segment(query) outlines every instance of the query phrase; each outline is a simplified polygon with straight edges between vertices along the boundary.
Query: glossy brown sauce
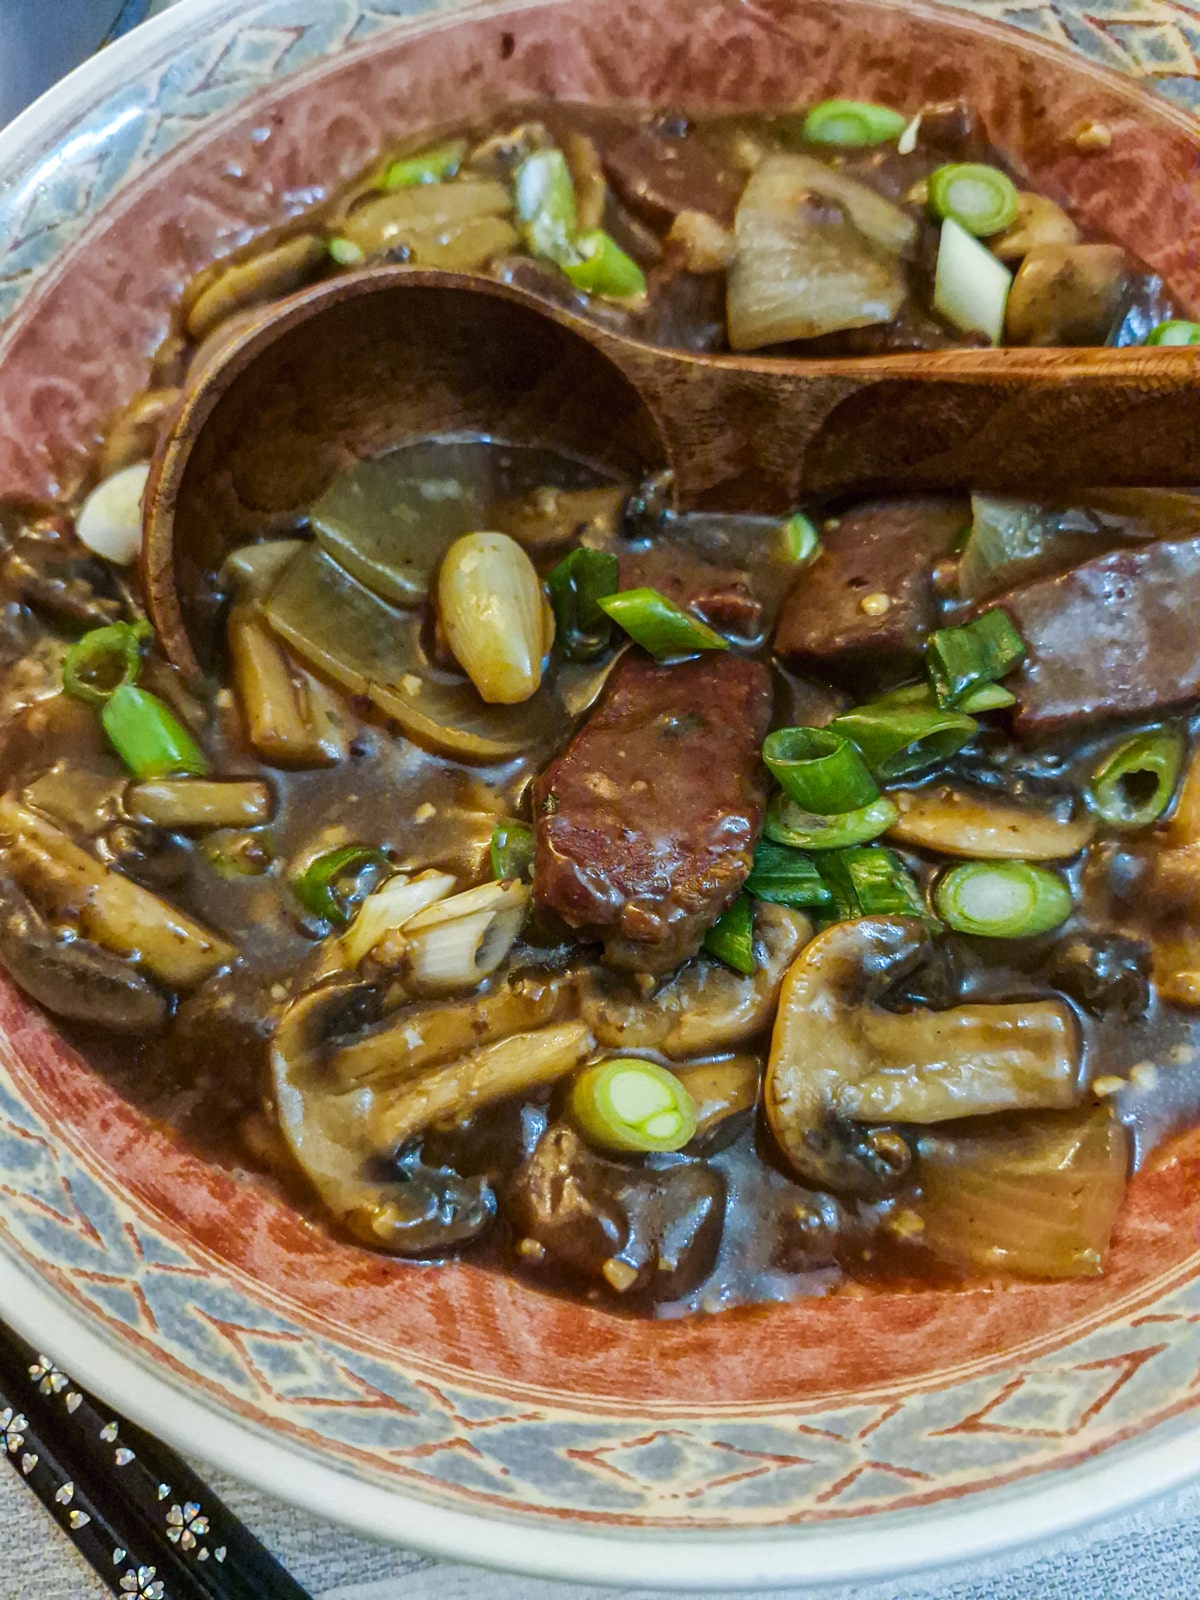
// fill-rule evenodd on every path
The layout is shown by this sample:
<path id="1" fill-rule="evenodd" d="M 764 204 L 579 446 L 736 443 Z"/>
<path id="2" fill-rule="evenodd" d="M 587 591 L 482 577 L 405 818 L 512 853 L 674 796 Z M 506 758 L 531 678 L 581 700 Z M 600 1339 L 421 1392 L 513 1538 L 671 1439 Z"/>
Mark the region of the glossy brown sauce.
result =
<path id="1" fill-rule="evenodd" d="M 347 753 L 329 768 L 293 771 L 262 763 L 247 739 L 225 663 L 207 702 L 193 706 L 162 664 L 151 662 L 142 680 L 189 714 L 216 774 L 265 779 L 274 795 L 274 817 L 255 834 L 265 870 L 248 876 L 217 869 L 202 837 L 130 826 L 119 805 L 127 777 L 88 717 L 52 695 L 65 639 L 137 607 L 124 581 L 73 545 L 65 521 L 13 512 L 3 523 L 4 574 L 0 577 L 0 749 L 10 790 L 40 784 L 33 801 L 111 859 L 238 947 L 238 964 L 180 999 L 162 1038 L 118 1041 L 78 1024 L 63 1024 L 91 1063 L 139 1107 L 251 1182 L 282 1183 L 296 1204 L 323 1214 L 289 1159 L 276 1126 L 265 1056 L 274 1019 L 312 980 L 314 951 L 328 930 L 303 912 L 288 875 L 322 848 L 368 840 L 404 872 L 444 867 L 466 885 L 489 880 L 488 845 L 501 818 L 533 819 L 533 784 L 571 729 L 500 765 L 481 766 L 430 753 L 402 736 L 364 698 L 346 702 Z M 665 1317 L 829 1292 L 851 1278 L 955 1282 L 896 1222 L 920 1194 L 915 1178 L 883 1197 L 834 1197 L 798 1183 L 756 1111 L 740 1110 L 680 1154 L 607 1159 L 642 1184 L 633 1235 L 671 1192 L 695 1214 L 683 1229 L 677 1295 L 640 1288 L 624 1301 L 596 1279 L 602 1251 L 583 1269 L 530 1249 L 503 1194 L 564 1108 L 559 1086 L 478 1111 L 462 1126 L 433 1128 L 421 1138 L 421 1162 L 487 1181 L 501 1197 L 495 1222 L 472 1248 L 474 1260 L 554 1289 Z M 649 294 L 636 306 L 592 302 L 516 248 L 489 269 L 659 341 L 700 349 L 726 349 L 722 275 L 692 270 L 663 229 L 682 210 L 698 210 L 729 227 L 745 175 L 767 150 L 796 144 L 788 117 L 704 122 L 541 105 L 463 136 L 495 147 L 478 170 L 507 172 L 507 131 L 533 122 L 567 145 L 578 134 L 608 153 L 604 224 L 649 274 Z M 899 1008 L 1069 996 L 1084 1042 L 1080 1095 L 1099 1078 L 1123 1080 L 1109 1101 L 1130 1132 L 1137 1165 L 1173 1134 L 1200 1121 L 1200 1019 L 1145 990 L 1146 1007 L 1087 1006 L 1048 975 L 1079 933 L 1149 940 L 1136 840 L 1103 839 L 1066 872 L 1077 899 L 1073 921 L 1037 939 L 990 941 L 950 933 L 889 1002 Z M 586 543 L 620 554 L 624 568 L 665 589 L 671 573 L 706 568 L 734 573 L 758 608 L 759 627 L 737 649 L 768 664 L 775 692 L 772 726 L 821 725 L 855 698 L 841 674 L 802 673 L 774 658 L 769 641 L 797 572 L 778 558 L 776 523 L 746 516 L 661 517 L 652 504 L 587 534 Z M 979 739 L 917 786 L 967 783 L 1013 800 L 1075 796 L 1114 730 L 1103 724 L 1037 744 L 1015 744 L 1001 720 L 989 719 Z M 454 500 L 466 475 L 485 508 L 551 484 L 571 490 L 600 483 L 586 467 L 542 452 L 462 442 L 421 448 L 430 500 Z M 965 111 L 928 124 L 926 150 L 841 153 L 833 164 L 899 203 L 945 159 L 1001 160 Z M 942 346 L 956 339 L 930 310 L 931 235 L 923 222 L 904 311 L 890 324 L 805 342 L 808 355 Z M 509 964 L 487 987 L 535 985 L 558 971 L 597 968 L 597 943 L 543 917 L 526 928 Z M 1131 262 L 1125 297 L 1106 338 L 1134 343 L 1172 309 L 1162 285 Z M 203 336 L 182 326 L 157 362 L 157 386 L 178 383 Z M 339 228 L 370 204 L 378 174 L 301 224 Z M 900 854 L 923 889 L 946 860 L 907 849 Z M 736 1050 L 765 1066 L 770 1024 Z M 698 1238 L 711 1243 L 719 1236 L 699 1277 L 685 1263 Z M 214 574 L 213 625 L 219 637 L 229 597 Z M 534 555 L 543 577 L 564 552 L 561 545 Z M 875 662 L 885 680 L 908 675 L 883 657 Z M 602 671 L 575 720 L 581 722 L 601 685 Z M 324 255 L 309 276 L 337 270 Z M 686 1196 L 680 1173 L 697 1175 Z"/>

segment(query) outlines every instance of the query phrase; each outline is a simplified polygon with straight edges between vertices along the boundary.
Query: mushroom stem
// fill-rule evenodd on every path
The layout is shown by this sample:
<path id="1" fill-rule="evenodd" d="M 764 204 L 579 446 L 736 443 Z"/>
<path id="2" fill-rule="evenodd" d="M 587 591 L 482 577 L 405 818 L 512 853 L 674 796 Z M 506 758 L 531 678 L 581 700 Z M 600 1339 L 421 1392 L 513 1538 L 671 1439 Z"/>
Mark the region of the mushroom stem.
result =
<path id="1" fill-rule="evenodd" d="M 375 1130 L 384 1148 L 395 1148 L 434 1123 L 447 1118 L 464 1119 L 485 1106 L 551 1084 L 582 1063 L 595 1046 L 587 1026 L 579 1022 L 564 1022 L 497 1041 L 407 1082 L 394 1104 L 382 1109 Z"/>
<path id="2" fill-rule="evenodd" d="M 84 935 L 109 951 L 136 961 L 165 983 L 187 988 L 236 958 L 235 948 L 154 894 L 96 860 L 51 823 L 10 796 L 0 799 L 0 854 L 13 878 L 46 912 L 75 919 Z"/>

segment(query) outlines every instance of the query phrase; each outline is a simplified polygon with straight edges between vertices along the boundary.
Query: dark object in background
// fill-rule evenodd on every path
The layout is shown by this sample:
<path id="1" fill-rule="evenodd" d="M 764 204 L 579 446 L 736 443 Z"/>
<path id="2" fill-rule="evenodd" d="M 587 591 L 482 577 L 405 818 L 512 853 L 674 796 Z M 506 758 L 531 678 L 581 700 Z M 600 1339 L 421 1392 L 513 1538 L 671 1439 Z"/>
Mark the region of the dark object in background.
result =
<path id="1" fill-rule="evenodd" d="M 12 119 L 32 101 L 101 46 L 144 19 L 150 12 L 152 0 L 52 0 L 44 5 L 25 0 L 0 0 L 0 125 Z"/>
<path id="2" fill-rule="evenodd" d="M 30 1487 L 59 1526 L 115 1596 L 130 1596 L 130 1574 L 137 1594 L 158 1600 L 311 1600 L 308 1595 L 176 1454 L 77 1387 L 65 1373 L 0 1323 L 0 1414 L 4 1419 L 5 1459 Z"/>

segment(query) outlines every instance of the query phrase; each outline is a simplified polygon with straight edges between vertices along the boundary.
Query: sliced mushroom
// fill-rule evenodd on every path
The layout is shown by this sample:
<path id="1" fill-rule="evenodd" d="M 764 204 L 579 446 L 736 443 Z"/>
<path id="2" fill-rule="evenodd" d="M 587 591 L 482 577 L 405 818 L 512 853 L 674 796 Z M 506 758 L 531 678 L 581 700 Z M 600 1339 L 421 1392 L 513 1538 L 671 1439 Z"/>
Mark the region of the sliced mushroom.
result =
<path id="1" fill-rule="evenodd" d="M 988 240 L 988 248 L 1000 259 L 1007 262 L 1020 261 L 1035 250 L 1050 247 L 1071 247 L 1079 242 L 1079 231 L 1069 215 L 1045 196 L 1026 191 L 1019 193 L 1016 217 L 1011 225 L 1001 234 Z"/>
<path id="2" fill-rule="evenodd" d="M 492 179 L 465 177 L 452 182 L 403 187 L 374 196 L 354 208 L 341 224 L 341 235 L 369 256 L 403 247 L 414 264 L 466 271 L 479 266 L 492 257 L 517 246 L 518 236 L 508 219 L 513 205 L 508 186 Z"/>
<path id="3" fill-rule="evenodd" d="M 610 1049 L 657 1049 L 675 1061 L 715 1053 L 740 1045 L 766 1030 L 774 1014 L 784 977 L 793 959 L 811 935 L 811 922 L 801 913 L 766 902 L 755 903 L 756 972 L 746 977 L 717 962 L 701 958 L 689 963 L 650 997 L 638 995 L 628 977 L 598 973 L 583 986 L 581 1014 L 601 1044 Z"/>
<path id="4" fill-rule="evenodd" d="M 132 959 L 168 985 L 190 987 L 236 958 L 237 952 L 230 944 L 169 904 L 116 871 L 107 868 L 46 819 L 10 796 L 0 800 L 0 855 L 9 873 L 41 909 L 76 922 L 82 934 L 115 954 Z"/>
<path id="5" fill-rule="evenodd" d="M 423 1255 L 458 1246 L 484 1232 L 494 1213 L 494 1198 L 482 1179 L 464 1179 L 448 1169 L 422 1167 L 415 1151 L 406 1151 L 390 1166 L 370 1137 L 369 1114 L 375 1102 L 371 1092 L 345 1088 L 331 1069 L 330 1057 L 339 1035 L 373 1013 L 379 1000 L 375 992 L 358 985 L 339 983 L 308 992 L 286 1010 L 276 1030 L 271 1056 L 277 1114 L 292 1155 L 330 1212 L 350 1233 L 372 1247 L 404 1255 Z"/>
<path id="6" fill-rule="evenodd" d="M 1011 288 L 1006 311 L 1006 337 L 1011 344 L 1041 346 L 1076 346 L 1103 345 L 1120 310 L 1129 275 L 1129 262 L 1120 246 L 1104 244 L 1039 247 L 1026 256 Z"/>
<path id="7" fill-rule="evenodd" d="M 188 334 L 198 342 L 231 315 L 290 293 L 306 284 L 329 259 L 325 240 L 315 235 L 304 234 L 221 269 L 212 281 L 200 291 L 187 310 L 186 323 Z"/>
<path id="8" fill-rule="evenodd" d="M 497 1041 L 569 1019 L 573 1009 L 574 981 L 557 977 L 538 980 L 530 976 L 464 1003 L 406 1006 L 338 1048 L 336 1063 L 336 1080 L 346 1088 L 376 1083 L 388 1087 Z"/>
<path id="9" fill-rule="evenodd" d="M 98 836 L 119 822 L 123 814 L 123 796 L 126 785 L 126 775 L 111 769 L 93 767 L 73 749 L 70 757 L 61 758 L 21 791 L 22 801 L 75 834 L 90 837 Z"/>
<path id="10" fill-rule="evenodd" d="M 1085 813 L 1067 820 L 1048 810 L 993 800 L 987 796 L 942 786 L 932 789 L 890 792 L 888 796 L 898 808 L 899 816 L 888 832 L 888 838 L 905 845 L 968 858 L 1039 861 L 1066 860 L 1078 854 L 1088 844 L 1094 832 L 1093 820 Z"/>
<path id="11" fill-rule="evenodd" d="M 104 478 L 152 457 L 169 420 L 178 406 L 182 390 L 172 387 L 152 389 L 140 393 L 119 413 L 108 432 L 99 459 L 100 475 Z"/>
<path id="12" fill-rule="evenodd" d="M 466 1119 L 484 1106 L 550 1086 L 580 1065 L 594 1050 L 594 1040 L 584 1024 L 568 1020 L 482 1046 L 409 1082 L 389 1105 L 380 1105 L 376 1127 L 388 1146 L 398 1147 L 435 1122 Z"/>
<path id="13" fill-rule="evenodd" d="M 813 1186 L 855 1193 L 874 1193 L 908 1163 L 894 1133 L 879 1138 L 855 1125 L 894 1122 L 925 1124 L 1010 1110 L 1066 1108 L 1077 1103 L 1081 1047 L 1078 1024 L 1067 1005 L 1055 1002 L 966 1005 L 943 1011 L 889 1012 L 880 1004 L 885 994 L 927 954 L 930 936 L 920 922 L 909 918 L 871 918 L 836 924 L 814 939 L 792 966 L 783 984 L 764 1089 L 766 1111 L 773 1134 L 798 1175 Z"/>
<path id="14" fill-rule="evenodd" d="M 594 1048 L 588 1028 L 570 1018 L 572 978 L 533 980 L 518 1003 L 485 1007 L 477 1000 L 442 1008 L 406 1008 L 390 1013 L 383 1027 L 353 1036 L 327 1029 L 321 1051 L 307 1059 L 304 1080 L 343 1103 L 359 1148 L 383 1158 L 437 1122 L 465 1120 L 484 1106 L 549 1085 L 579 1065 Z M 296 1007 L 304 1017 L 312 992 L 349 991 L 343 980 L 307 993 L 288 1010 L 276 1039 L 275 1070 L 295 1086 L 300 1071 L 286 1023 Z M 357 1006 L 374 1004 L 374 1014 L 364 1020 L 376 1021 L 380 1006 L 375 992 L 359 985 Z M 520 1019 L 533 1016 L 532 1026 Z"/>
<path id="15" fill-rule="evenodd" d="M 743 1054 L 679 1068 L 676 1074 L 693 1099 L 696 1109 L 696 1139 L 705 1140 L 718 1128 L 756 1106 L 762 1074 L 762 1064 L 757 1056 Z"/>
<path id="16" fill-rule="evenodd" d="M 11 878 L 0 875 L 0 962 L 18 987 L 53 1014 L 74 1021 L 140 1035 L 157 1032 L 165 1025 L 168 1010 L 166 998 L 134 965 L 89 942 L 52 928 Z"/>
<path id="17" fill-rule="evenodd" d="M 715 1261 L 724 1225 L 725 1185 L 721 1174 L 703 1162 L 687 1162 L 659 1170 L 633 1168 L 593 1153 L 568 1124 L 552 1124 L 506 1187 L 503 1198 L 505 1213 L 519 1239 L 530 1241 L 556 1264 L 598 1282 L 617 1293 L 668 1301 L 686 1294 L 707 1276 Z"/>

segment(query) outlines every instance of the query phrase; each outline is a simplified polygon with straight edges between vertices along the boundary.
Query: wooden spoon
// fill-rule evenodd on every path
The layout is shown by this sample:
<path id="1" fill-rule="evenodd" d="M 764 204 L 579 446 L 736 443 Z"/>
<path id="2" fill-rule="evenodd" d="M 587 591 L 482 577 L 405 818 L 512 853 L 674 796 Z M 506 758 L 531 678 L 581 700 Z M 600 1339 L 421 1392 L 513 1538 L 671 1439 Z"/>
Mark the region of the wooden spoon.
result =
<path id="1" fill-rule="evenodd" d="M 168 655 L 189 676 L 198 674 L 213 620 L 212 576 L 231 548 L 295 525 L 338 469 L 410 438 L 449 433 L 481 434 L 515 444 L 537 443 L 635 478 L 659 466 L 673 469 L 678 508 L 785 512 L 809 501 L 880 492 L 975 488 L 1030 493 L 1103 485 L 1193 485 L 1200 481 L 1200 412 L 1196 390 L 1200 349 L 1162 347 L 1119 350 L 985 349 L 818 361 L 687 353 L 643 345 L 515 288 L 482 279 L 387 266 L 331 280 L 253 316 L 197 374 L 153 469 L 147 494 L 143 568 L 149 610 Z"/>

